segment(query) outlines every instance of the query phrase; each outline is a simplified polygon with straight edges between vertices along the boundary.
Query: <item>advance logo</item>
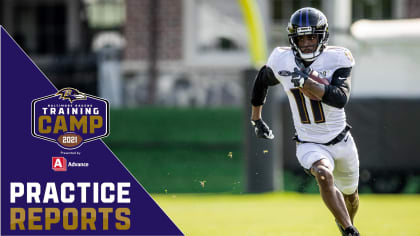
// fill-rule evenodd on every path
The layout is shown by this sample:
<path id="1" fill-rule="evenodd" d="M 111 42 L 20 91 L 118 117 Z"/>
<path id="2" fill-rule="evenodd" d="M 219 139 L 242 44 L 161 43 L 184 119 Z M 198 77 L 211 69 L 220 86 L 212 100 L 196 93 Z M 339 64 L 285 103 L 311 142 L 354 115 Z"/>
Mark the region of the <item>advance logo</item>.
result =
<path id="1" fill-rule="evenodd" d="M 52 157 L 52 169 L 55 171 L 67 171 L 67 162 L 66 158 L 62 157 Z"/>
<path id="2" fill-rule="evenodd" d="M 56 143 L 61 147 L 69 150 L 78 148 L 84 143 L 108 136 L 109 134 L 109 104 L 107 100 L 80 92 L 73 88 L 64 88 L 54 94 L 36 99 L 32 101 L 32 135 L 37 138 Z"/>

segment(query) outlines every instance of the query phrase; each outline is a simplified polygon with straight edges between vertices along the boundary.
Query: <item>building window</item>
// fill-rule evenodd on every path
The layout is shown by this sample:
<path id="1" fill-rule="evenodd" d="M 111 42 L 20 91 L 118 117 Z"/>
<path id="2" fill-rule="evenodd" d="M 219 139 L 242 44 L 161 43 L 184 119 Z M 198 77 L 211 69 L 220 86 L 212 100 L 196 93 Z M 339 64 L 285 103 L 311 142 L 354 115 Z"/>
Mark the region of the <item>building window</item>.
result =
<path id="1" fill-rule="evenodd" d="M 210 1 L 206 0 L 183 0 L 184 21 L 184 52 L 186 63 L 192 65 L 231 65 L 246 66 L 250 64 L 250 59 L 248 53 L 248 37 L 246 27 L 238 1 L 214 0 Z"/>
<path id="2" fill-rule="evenodd" d="M 360 19 L 375 19 L 373 20 L 389 19 L 393 18 L 393 13 L 392 11 L 393 7 L 393 3 L 392 5 L 393 0 L 353 0 L 352 3 L 352 22 L 356 21 Z"/>
<path id="3" fill-rule="evenodd" d="M 83 0 L 87 11 L 87 15 L 89 27 L 96 29 L 113 30 L 118 29 L 118 30 L 122 27 L 125 22 L 126 17 L 125 12 L 125 0 Z"/>
<path id="4" fill-rule="evenodd" d="M 66 6 L 63 4 L 57 3 L 55 4 L 42 4 L 34 6 L 16 5 L 14 9 L 14 37 L 20 46 L 21 45 L 28 53 L 43 54 L 62 54 L 66 52 Z"/>
<path id="5" fill-rule="evenodd" d="M 66 8 L 64 4 L 59 4 L 55 5 L 40 5 L 36 7 L 36 13 L 38 29 L 37 42 L 37 53 L 42 54 L 64 54 L 66 51 Z"/>
<path id="6" fill-rule="evenodd" d="M 243 22 L 243 18 L 238 5 L 236 1 L 215 0 L 211 1 L 201 0 L 197 0 L 197 24 L 196 28 L 197 30 L 197 46 L 199 50 L 204 52 L 209 51 L 227 51 L 244 50 L 247 45 L 247 35 L 245 26 Z"/>

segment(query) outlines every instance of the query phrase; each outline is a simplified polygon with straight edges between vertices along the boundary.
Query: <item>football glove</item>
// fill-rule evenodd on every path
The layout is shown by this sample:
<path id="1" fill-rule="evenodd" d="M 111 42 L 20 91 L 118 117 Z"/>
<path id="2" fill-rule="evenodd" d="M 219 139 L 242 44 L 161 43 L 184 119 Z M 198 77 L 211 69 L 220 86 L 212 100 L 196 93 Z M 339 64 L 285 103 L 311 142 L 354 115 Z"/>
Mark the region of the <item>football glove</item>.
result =
<path id="1" fill-rule="evenodd" d="M 252 120 L 251 119 L 251 124 L 253 125 L 255 129 L 255 133 L 258 138 L 271 139 L 275 138 L 274 137 L 274 134 L 273 136 L 272 131 L 268 126 L 262 119 L 259 119 L 254 121 Z"/>
<path id="2" fill-rule="evenodd" d="M 295 67 L 294 70 L 293 74 L 292 72 L 292 77 L 291 82 L 295 85 L 293 86 L 303 88 L 305 82 L 308 78 L 311 72 L 312 72 L 312 68 L 310 67 L 304 68 L 306 69 L 301 70 Z"/>

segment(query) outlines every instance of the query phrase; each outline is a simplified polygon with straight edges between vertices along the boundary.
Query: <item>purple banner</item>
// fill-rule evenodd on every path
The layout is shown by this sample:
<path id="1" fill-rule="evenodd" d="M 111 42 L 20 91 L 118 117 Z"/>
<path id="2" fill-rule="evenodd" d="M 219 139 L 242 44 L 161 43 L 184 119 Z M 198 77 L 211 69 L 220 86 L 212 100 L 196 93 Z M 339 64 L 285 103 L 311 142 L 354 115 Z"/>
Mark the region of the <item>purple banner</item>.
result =
<path id="1" fill-rule="evenodd" d="M 184 235 L 179 230 L 100 138 L 109 134 L 108 103 L 104 100 L 70 88 L 58 91 L 19 47 L 2 27 L 1 29 L 1 227 L 1 235 Z"/>

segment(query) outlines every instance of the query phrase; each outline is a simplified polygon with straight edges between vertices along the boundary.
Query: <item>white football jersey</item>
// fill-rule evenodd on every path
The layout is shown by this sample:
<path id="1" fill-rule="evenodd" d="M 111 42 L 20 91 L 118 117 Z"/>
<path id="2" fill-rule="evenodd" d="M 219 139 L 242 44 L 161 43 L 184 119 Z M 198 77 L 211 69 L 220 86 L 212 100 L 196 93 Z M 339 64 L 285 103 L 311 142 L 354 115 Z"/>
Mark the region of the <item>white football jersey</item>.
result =
<path id="1" fill-rule="evenodd" d="M 276 77 L 281 83 L 288 97 L 293 117 L 294 124 L 299 140 L 320 143 L 327 143 L 336 137 L 346 126 L 346 117 L 344 109 L 330 106 L 320 101 L 311 100 L 302 93 L 299 89 L 295 87 L 291 81 L 291 76 L 289 72 L 293 72 L 295 67 L 299 68 L 296 64 L 294 55 L 290 47 L 278 47 L 273 50 L 266 65 L 272 69 Z M 327 46 L 322 53 L 311 65 L 312 69 L 316 71 L 331 82 L 332 76 L 335 71 L 340 68 L 353 67 L 355 63 L 350 51 L 344 47 Z"/>

